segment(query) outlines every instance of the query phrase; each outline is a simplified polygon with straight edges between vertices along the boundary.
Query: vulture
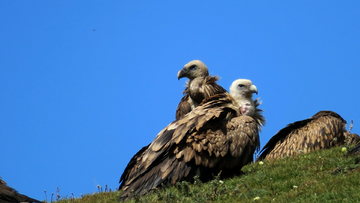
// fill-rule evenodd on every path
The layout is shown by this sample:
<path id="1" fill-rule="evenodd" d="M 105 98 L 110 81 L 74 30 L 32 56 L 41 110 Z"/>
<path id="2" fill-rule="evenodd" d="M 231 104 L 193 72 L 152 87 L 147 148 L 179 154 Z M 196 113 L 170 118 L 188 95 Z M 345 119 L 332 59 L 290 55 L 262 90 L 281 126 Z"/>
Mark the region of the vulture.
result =
<path id="1" fill-rule="evenodd" d="M 3 203 L 41 203 L 41 201 L 34 199 L 31 198 L 25 195 L 19 193 L 14 189 L 8 186 L 5 181 L 3 181 L 0 177 L 0 202 Z"/>
<path id="2" fill-rule="evenodd" d="M 307 153 L 311 151 L 327 148 L 344 143 L 349 134 L 346 130 L 346 121 L 338 114 L 332 111 L 320 111 L 311 117 L 311 118 L 299 121 L 289 124 L 274 135 L 263 148 L 260 152 L 261 153 L 257 160 L 270 160 L 296 155 L 302 153 Z"/>
<path id="3" fill-rule="evenodd" d="M 216 76 L 210 76 L 206 65 L 202 61 L 198 60 L 193 60 L 188 63 L 178 72 L 177 77 L 179 81 L 182 78 L 187 77 L 189 80 L 183 93 L 184 95 L 177 107 L 176 114 L 176 120 L 188 113 L 197 106 L 205 99 L 218 94 L 228 92 L 223 88 L 215 82 L 220 79 Z M 126 169 L 131 169 L 136 163 L 138 158 L 142 156 L 143 153 L 149 146 L 151 143 L 149 145 L 145 146 L 135 154 L 127 165 Z M 121 183 L 125 178 L 130 170 L 125 170 L 120 179 Z"/>
<path id="4" fill-rule="evenodd" d="M 181 181 L 187 181 L 192 182 L 197 175 L 201 181 L 207 181 L 220 174 L 222 179 L 240 174 L 243 166 L 253 161 L 253 155 L 255 150 L 259 148 L 260 144 L 259 137 L 259 131 L 265 119 L 259 114 L 261 118 L 254 118 L 242 113 L 257 114 L 253 113 L 261 110 L 247 111 L 241 109 L 252 109 L 256 103 L 250 102 L 250 106 L 241 108 L 242 101 L 235 100 L 235 98 L 249 99 L 257 90 L 253 84 L 247 80 L 239 80 L 234 85 L 237 92 L 230 94 L 226 92 L 214 95 L 204 100 L 196 107 L 193 110 L 172 122 L 157 135 L 150 145 L 143 148 L 133 157 L 125 169 L 120 179 L 120 185 L 119 189 L 124 191 L 120 196 L 120 201 L 125 200 L 133 195 L 140 196 L 160 186 L 169 186 Z M 243 97 L 236 97 L 237 94 L 243 94 Z"/>
<path id="5" fill-rule="evenodd" d="M 209 75 L 208 69 L 206 65 L 202 61 L 198 60 L 193 60 L 186 64 L 183 69 L 179 71 L 177 75 L 178 79 L 182 78 L 187 77 L 189 80 L 184 91 L 184 95 L 179 104 L 176 111 L 176 120 L 188 113 L 201 103 L 203 100 L 208 98 L 214 95 L 227 92 L 224 88 L 217 84 L 216 81 L 219 80 L 219 77 Z"/>

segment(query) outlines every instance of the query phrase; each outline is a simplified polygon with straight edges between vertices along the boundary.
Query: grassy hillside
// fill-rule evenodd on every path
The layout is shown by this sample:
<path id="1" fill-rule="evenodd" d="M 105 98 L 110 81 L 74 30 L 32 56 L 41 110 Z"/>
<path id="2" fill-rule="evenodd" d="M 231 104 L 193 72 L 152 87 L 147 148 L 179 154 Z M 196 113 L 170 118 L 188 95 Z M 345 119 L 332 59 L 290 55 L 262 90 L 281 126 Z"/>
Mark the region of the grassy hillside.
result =
<path id="1" fill-rule="evenodd" d="M 360 202 L 360 155 L 347 155 L 341 146 L 327 150 L 323 150 L 290 158 L 286 158 L 279 160 L 252 164 L 247 166 L 242 169 L 245 175 L 225 180 L 216 179 L 207 183 L 201 183 L 199 180 L 192 184 L 186 182 L 178 183 L 176 186 L 165 189 L 159 189 L 146 196 L 133 199 L 126 202 L 255 202 L 356 202 Z M 60 203 L 97 203 L 116 202 L 121 192 L 102 192 L 92 195 L 86 195 L 78 199 L 61 200 Z"/>

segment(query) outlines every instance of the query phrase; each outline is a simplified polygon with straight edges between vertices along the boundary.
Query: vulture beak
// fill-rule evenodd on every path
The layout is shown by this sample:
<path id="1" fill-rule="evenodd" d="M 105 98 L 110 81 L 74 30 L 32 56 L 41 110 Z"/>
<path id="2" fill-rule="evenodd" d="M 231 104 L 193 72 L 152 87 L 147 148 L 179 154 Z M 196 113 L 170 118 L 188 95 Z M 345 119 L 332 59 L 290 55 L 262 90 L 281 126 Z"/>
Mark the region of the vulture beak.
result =
<path id="1" fill-rule="evenodd" d="M 183 69 L 179 71 L 177 75 L 178 79 L 179 81 L 181 77 L 182 78 L 186 76 L 187 71 L 184 67 Z"/>
<path id="2" fill-rule="evenodd" d="M 258 91 L 256 86 L 255 85 L 251 85 L 250 87 L 250 91 L 253 93 L 259 94 L 258 93 Z"/>

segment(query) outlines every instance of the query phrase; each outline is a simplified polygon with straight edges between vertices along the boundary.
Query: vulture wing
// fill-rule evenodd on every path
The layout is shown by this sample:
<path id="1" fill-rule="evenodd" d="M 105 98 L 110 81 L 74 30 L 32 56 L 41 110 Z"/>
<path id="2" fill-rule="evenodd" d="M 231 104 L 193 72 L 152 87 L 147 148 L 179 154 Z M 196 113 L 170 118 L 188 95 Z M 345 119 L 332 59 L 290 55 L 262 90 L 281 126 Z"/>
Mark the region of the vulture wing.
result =
<path id="1" fill-rule="evenodd" d="M 136 195 L 142 195 L 153 189 L 162 185 L 167 186 L 183 180 L 190 181 L 197 175 L 203 181 L 209 180 L 215 175 L 222 171 L 222 177 L 232 176 L 240 173 L 242 166 L 253 161 L 253 154 L 256 148 L 259 147 L 259 126 L 253 118 L 248 116 L 240 116 L 239 107 L 233 98 L 227 93 L 213 96 L 204 101 L 202 105 L 197 107 L 189 113 L 170 124 L 158 134 L 154 140 L 146 150 L 141 152 L 141 150 L 136 154 L 141 156 L 134 158 L 138 161 L 134 165 L 130 163 L 125 170 L 126 174 L 122 180 L 120 187 L 124 191 L 120 198 L 122 200 L 128 198 L 132 192 Z"/>
<path id="2" fill-rule="evenodd" d="M 150 144 L 146 146 L 145 146 L 134 155 L 129 162 L 124 171 L 121 177 L 119 183 L 124 182 L 124 181 L 129 179 L 129 174 L 130 176 L 131 171 L 136 164 L 137 163 L 141 160 L 144 153 L 148 148 L 150 145 Z"/>
<path id="3" fill-rule="evenodd" d="M 271 138 L 261 151 L 262 152 L 258 159 L 258 160 L 267 159 L 265 160 L 281 158 L 287 156 L 292 156 L 302 152 L 304 153 L 329 147 L 344 143 L 345 138 L 344 133 L 345 133 L 346 121 L 341 116 L 334 112 L 330 111 L 320 111 L 311 118 L 295 122 L 288 125 Z"/>

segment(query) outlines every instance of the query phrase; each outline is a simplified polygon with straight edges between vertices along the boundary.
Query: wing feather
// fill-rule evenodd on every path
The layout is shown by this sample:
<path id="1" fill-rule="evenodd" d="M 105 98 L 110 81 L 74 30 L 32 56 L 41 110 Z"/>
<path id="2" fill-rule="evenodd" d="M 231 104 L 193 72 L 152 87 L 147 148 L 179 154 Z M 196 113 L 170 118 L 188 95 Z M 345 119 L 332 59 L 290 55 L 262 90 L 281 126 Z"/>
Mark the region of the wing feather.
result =
<path id="1" fill-rule="evenodd" d="M 142 194 L 143 191 L 148 191 L 163 184 L 174 184 L 178 181 L 184 180 L 191 181 L 194 175 L 200 175 L 200 178 L 204 180 L 211 177 L 210 174 L 216 174 L 221 170 L 232 170 L 239 172 L 242 166 L 252 161 L 254 149 L 259 146 L 258 125 L 256 121 L 250 117 L 246 116 L 237 117 L 239 107 L 235 104 L 233 99 L 227 93 L 209 98 L 205 103 L 190 112 L 180 119 L 173 122 L 158 134 L 154 140 L 146 150 L 142 152 L 142 158 L 136 158 L 137 162 L 128 173 L 128 179 L 123 181 L 121 185 L 125 191 L 120 197 L 125 198 L 131 195 L 129 191 L 134 190 L 135 194 Z"/>
<path id="2" fill-rule="evenodd" d="M 344 143 L 345 139 L 344 132 L 345 134 L 346 121 L 341 116 L 334 112 L 330 111 L 320 111 L 311 118 L 295 122 L 280 130 L 276 135 L 272 137 L 262 150 L 262 153 L 257 160 L 268 159 L 275 159 L 287 156 L 292 156 L 301 153 L 301 152 L 306 153 L 316 150 L 327 148 Z"/>
<path id="3" fill-rule="evenodd" d="M 176 112 L 176 120 L 180 118 L 188 113 L 192 110 L 191 105 L 192 102 L 190 101 L 191 99 L 188 94 L 186 94 L 185 95 L 186 91 L 185 89 L 184 94 L 185 94 L 182 98 L 179 104 L 178 105 Z"/>
<path id="4" fill-rule="evenodd" d="M 243 155 L 247 147 L 251 147 L 250 151 L 254 152 L 256 148 L 259 148 L 260 144 L 258 130 L 259 130 L 257 122 L 251 117 L 247 116 L 240 116 L 232 119 L 232 120 L 233 121 L 228 123 L 227 129 L 230 129 L 228 133 L 228 136 L 230 136 L 232 143 L 231 145 L 233 149 L 229 151 L 233 157 L 239 157 Z M 252 160 L 252 153 L 251 155 L 251 161 L 249 161 L 249 164 Z"/>

